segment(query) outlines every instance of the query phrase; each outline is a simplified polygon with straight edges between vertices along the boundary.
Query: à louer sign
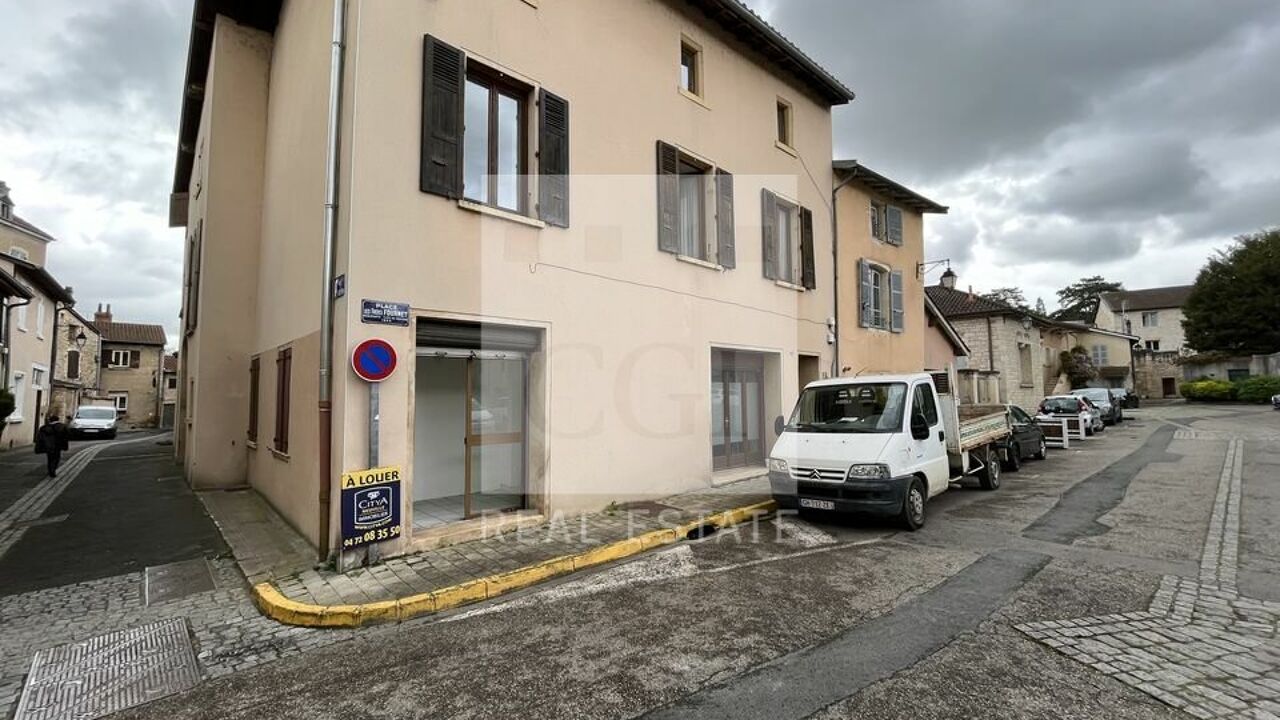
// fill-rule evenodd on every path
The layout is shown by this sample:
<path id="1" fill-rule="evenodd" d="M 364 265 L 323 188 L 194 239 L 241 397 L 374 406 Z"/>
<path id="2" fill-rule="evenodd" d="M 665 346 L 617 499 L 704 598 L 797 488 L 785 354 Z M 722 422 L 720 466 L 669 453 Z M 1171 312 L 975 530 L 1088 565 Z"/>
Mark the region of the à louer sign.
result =
<path id="1" fill-rule="evenodd" d="M 402 534 L 401 517 L 401 471 L 399 467 L 388 466 L 344 473 L 341 479 L 341 522 L 342 548 L 346 550 L 373 543 L 397 539 Z"/>

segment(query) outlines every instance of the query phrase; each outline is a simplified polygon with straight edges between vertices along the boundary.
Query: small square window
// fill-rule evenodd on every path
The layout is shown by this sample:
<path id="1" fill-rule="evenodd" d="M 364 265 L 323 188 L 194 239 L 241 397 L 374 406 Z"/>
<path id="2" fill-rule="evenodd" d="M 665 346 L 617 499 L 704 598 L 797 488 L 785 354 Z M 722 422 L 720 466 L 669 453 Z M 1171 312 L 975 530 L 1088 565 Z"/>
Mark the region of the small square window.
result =
<path id="1" fill-rule="evenodd" d="M 779 99 L 776 106 L 777 122 L 777 141 L 788 146 L 792 146 L 792 110 L 791 105 L 780 99 Z"/>
<path id="2" fill-rule="evenodd" d="M 681 45 L 681 52 L 680 87 L 689 93 L 700 96 L 702 95 L 701 61 L 701 49 L 685 40 Z"/>

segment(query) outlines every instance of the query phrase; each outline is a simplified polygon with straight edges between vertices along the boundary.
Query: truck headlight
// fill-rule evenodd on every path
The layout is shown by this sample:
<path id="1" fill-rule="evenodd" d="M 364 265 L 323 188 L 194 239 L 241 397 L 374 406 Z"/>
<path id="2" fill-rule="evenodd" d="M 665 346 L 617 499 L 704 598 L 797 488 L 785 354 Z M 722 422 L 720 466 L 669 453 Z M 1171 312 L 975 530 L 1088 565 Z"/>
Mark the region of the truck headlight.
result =
<path id="1" fill-rule="evenodd" d="M 789 466 L 786 461 L 776 458 L 770 457 L 767 462 L 769 471 L 789 474 Z"/>
<path id="2" fill-rule="evenodd" d="M 850 467 L 847 474 L 847 479 L 888 479 L 890 475 L 888 466 L 884 464 L 875 463 L 873 464 L 855 464 Z"/>

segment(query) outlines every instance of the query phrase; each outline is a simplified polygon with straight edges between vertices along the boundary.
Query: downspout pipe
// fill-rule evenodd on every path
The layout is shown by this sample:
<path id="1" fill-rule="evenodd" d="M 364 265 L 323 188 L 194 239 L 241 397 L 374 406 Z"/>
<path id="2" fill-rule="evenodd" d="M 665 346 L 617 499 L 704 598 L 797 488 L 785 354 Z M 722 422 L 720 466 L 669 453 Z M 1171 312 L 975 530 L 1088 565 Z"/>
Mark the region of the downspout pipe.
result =
<path id="1" fill-rule="evenodd" d="M 54 384 L 57 377 L 56 367 L 58 331 L 59 327 L 59 317 L 61 312 L 68 306 L 54 299 L 53 308 L 53 324 L 50 342 L 51 346 L 48 378 L 49 386 L 49 403 L 46 409 L 51 410 L 53 406 L 54 390 Z"/>
<path id="2" fill-rule="evenodd" d="M 337 232 L 339 188 L 339 158 L 341 142 L 341 114 L 346 14 L 346 0 L 333 0 L 333 16 L 327 124 L 327 132 L 321 308 L 320 319 L 320 351 L 318 375 L 319 454 L 318 461 L 318 557 L 321 562 L 327 561 L 330 553 L 330 524 L 332 448 L 333 326 L 333 298 L 335 251 Z"/>
<path id="3" fill-rule="evenodd" d="M 858 167 L 855 160 L 854 166 L 848 170 L 845 178 L 836 184 L 832 191 L 831 214 L 833 269 L 833 301 L 834 347 L 832 377 L 840 377 L 842 368 L 840 354 L 840 333 L 841 329 L 839 307 L 840 288 L 839 281 L 839 245 L 837 197 L 840 190 L 854 180 L 857 174 Z"/>

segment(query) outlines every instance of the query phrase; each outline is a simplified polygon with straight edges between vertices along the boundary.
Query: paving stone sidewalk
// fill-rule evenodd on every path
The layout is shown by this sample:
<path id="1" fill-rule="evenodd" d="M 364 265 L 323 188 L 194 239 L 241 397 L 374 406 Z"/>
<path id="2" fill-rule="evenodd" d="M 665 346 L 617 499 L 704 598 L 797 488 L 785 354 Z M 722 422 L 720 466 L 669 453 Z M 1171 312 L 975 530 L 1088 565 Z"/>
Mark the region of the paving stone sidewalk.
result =
<path id="1" fill-rule="evenodd" d="M 315 557 L 298 549 L 307 545 L 257 495 L 248 492 L 208 494 L 201 496 L 251 583 L 270 580 L 287 599 L 312 605 L 365 604 L 417 595 L 577 553 L 652 531 L 677 527 L 709 515 L 770 500 L 768 481 L 763 476 L 710 489 L 673 496 L 656 501 L 619 506 L 599 513 L 555 515 L 541 524 L 391 559 L 372 566 L 338 573 L 330 569 L 312 567 Z"/>

